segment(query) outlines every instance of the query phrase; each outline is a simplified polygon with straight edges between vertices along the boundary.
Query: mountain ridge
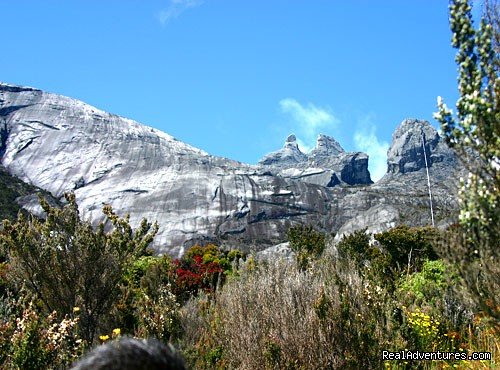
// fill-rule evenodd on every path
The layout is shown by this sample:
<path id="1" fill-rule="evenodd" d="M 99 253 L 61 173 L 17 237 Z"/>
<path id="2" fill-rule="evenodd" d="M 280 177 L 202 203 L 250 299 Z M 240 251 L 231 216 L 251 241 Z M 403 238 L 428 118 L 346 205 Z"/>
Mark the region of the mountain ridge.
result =
<path id="1" fill-rule="evenodd" d="M 10 174 L 48 191 L 59 199 L 65 191 L 74 191 L 83 217 L 95 223 L 103 219 L 101 211 L 103 204 L 111 204 L 119 214 L 129 213 L 133 226 L 143 217 L 160 223 L 160 230 L 154 242 L 157 253 L 182 254 L 187 246 L 198 243 L 213 242 L 234 247 L 259 250 L 284 241 L 287 228 L 296 223 L 307 223 L 324 232 L 333 233 L 359 226 L 376 229 L 412 216 L 408 223 L 425 224 L 425 212 L 426 182 L 420 180 L 423 174 L 416 140 L 400 140 L 402 133 L 393 138 L 391 162 L 394 166 L 401 164 L 407 171 L 389 171 L 379 182 L 372 184 L 368 170 L 368 155 L 360 152 L 348 153 L 332 138 L 323 135 L 318 138 L 317 148 L 307 155 L 294 152 L 294 137 L 288 136 L 285 146 L 298 156 L 296 162 L 273 160 L 255 165 L 249 165 L 226 158 L 216 157 L 180 141 L 167 134 L 129 119 L 110 114 L 77 100 L 31 88 L 0 83 L 0 119 L 2 163 Z M 426 129 L 429 133 L 428 154 L 436 159 L 429 164 L 447 175 L 432 184 L 442 200 L 437 200 L 436 209 L 455 207 L 456 197 L 449 194 L 457 180 L 449 174 L 460 170 L 452 152 L 446 152 L 439 137 L 435 138 L 432 126 L 419 120 L 409 120 L 407 130 Z M 415 214 L 404 216 L 410 210 Z M 396 199 L 406 206 L 397 205 Z M 390 197 L 387 192 L 398 194 Z"/>

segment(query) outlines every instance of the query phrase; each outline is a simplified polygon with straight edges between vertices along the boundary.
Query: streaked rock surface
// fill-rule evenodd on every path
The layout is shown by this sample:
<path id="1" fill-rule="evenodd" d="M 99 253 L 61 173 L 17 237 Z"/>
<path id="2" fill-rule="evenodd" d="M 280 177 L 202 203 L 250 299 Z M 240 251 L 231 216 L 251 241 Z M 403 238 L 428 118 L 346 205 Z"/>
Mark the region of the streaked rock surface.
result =
<path id="1" fill-rule="evenodd" d="M 368 156 L 363 153 L 348 153 L 332 138 L 321 135 L 315 149 L 307 155 L 300 153 L 294 136 L 288 136 L 284 149 L 266 156 L 258 165 L 253 166 L 214 156 L 179 141 L 169 135 L 131 120 L 101 111 L 80 101 L 36 89 L 0 83 L 0 152 L 2 163 L 9 172 L 24 181 L 48 191 L 59 199 L 65 191 L 74 190 L 83 217 L 94 222 L 101 221 L 103 204 L 111 204 L 119 214 L 129 213 L 132 225 L 137 225 L 142 217 L 159 222 L 160 230 L 154 242 L 157 252 L 176 255 L 192 244 L 207 241 L 248 250 L 261 250 L 285 241 L 287 227 L 298 222 L 311 224 L 318 229 L 330 233 L 367 227 L 386 227 L 396 223 L 425 224 L 429 222 L 425 172 L 418 154 L 418 136 L 423 127 L 427 138 L 435 197 L 437 217 L 442 223 L 448 220 L 450 210 L 457 205 L 453 194 L 457 161 L 428 122 L 406 120 L 396 131 L 389 154 L 389 171 L 383 179 L 372 186 L 368 171 Z M 26 205 L 33 206 L 32 198 Z"/>

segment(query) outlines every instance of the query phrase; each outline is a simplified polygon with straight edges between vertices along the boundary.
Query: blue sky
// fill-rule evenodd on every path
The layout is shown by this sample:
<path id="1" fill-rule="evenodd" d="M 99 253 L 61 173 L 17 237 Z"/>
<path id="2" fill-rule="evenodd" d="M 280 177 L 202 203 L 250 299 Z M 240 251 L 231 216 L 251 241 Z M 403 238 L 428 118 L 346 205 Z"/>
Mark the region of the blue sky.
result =
<path id="1" fill-rule="evenodd" d="M 402 120 L 408 117 L 428 120 L 437 128 L 431 114 L 436 110 L 436 97 L 441 95 L 450 107 L 457 99 L 456 69 L 448 22 L 448 0 L 254 0 L 99 0 L 0 0 L 0 12 L 2 20 L 2 55 L 0 59 L 0 81 L 31 86 L 80 99 L 101 109 L 127 117 L 162 130 L 185 142 L 211 153 L 249 163 L 255 163 L 268 152 L 281 148 L 287 135 L 294 132 L 304 150 L 312 148 L 319 132 L 335 137 L 347 151 L 361 150 L 369 153 L 372 178 L 377 179 L 385 172 L 386 153 L 393 131 Z"/>

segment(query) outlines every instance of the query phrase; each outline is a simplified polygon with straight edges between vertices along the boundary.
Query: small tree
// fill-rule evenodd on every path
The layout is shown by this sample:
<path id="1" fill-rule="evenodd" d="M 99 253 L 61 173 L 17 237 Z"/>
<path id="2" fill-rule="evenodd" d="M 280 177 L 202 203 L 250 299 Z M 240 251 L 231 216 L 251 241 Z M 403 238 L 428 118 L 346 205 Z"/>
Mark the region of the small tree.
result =
<path id="1" fill-rule="evenodd" d="M 500 317 L 498 294 L 500 276 L 499 263 L 500 217 L 500 102 L 499 56 L 500 23 L 495 16 L 498 12 L 498 4 L 488 0 L 486 10 L 486 20 L 483 18 L 477 31 L 473 26 L 470 3 L 466 0 L 453 0 L 450 6 L 450 23 L 452 34 L 452 45 L 459 50 L 456 56 L 459 72 L 459 89 L 460 97 L 456 104 L 457 112 L 455 116 L 438 97 L 438 111 L 434 116 L 441 124 L 446 140 L 461 156 L 469 171 L 468 179 L 462 180 L 460 192 L 461 209 L 459 220 L 461 228 L 451 236 L 455 239 L 451 248 L 447 242 L 445 252 L 452 261 L 460 263 L 461 267 L 460 271 L 482 307 L 498 318 Z"/>
<path id="2" fill-rule="evenodd" d="M 375 235 L 374 237 L 384 248 L 390 256 L 391 269 L 395 277 L 405 270 L 408 272 L 420 271 L 424 261 L 437 259 L 437 256 L 433 249 L 432 242 L 436 240 L 438 236 L 437 230 L 430 227 L 409 227 L 405 225 L 401 225 L 386 231 Z"/>
<path id="3" fill-rule="evenodd" d="M 493 46 L 493 34 L 500 32 L 483 19 L 478 30 L 473 29 L 471 7 L 466 0 L 454 0 L 450 7 L 450 24 L 453 35 L 452 45 L 458 49 L 456 60 L 459 67 L 459 89 L 460 97 L 456 104 L 457 110 L 456 116 L 446 107 L 441 98 L 437 98 L 439 111 L 434 116 L 441 124 L 447 143 L 458 151 L 470 172 L 467 180 L 462 183 L 461 196 L 462 208 L 460 216 L 461 225 L 466 226 L 471 237 L 471 241 L 486 237 L 494 241 L 499 241 L 500 181 L 500 86 L 498 61 L 499 57 Z"/>
<path id="4" fill-rule="evenodd" d="M 33 216 L 26 217 L 20 214 L 16 222 L 4 221 L 4 229 L 0 235 L 0 241 L 7 250 L 11 266 L 11 274 L 13 279 L 26 285 L 40 300 L 47 313 L 55 311 L 61 316 L 72 311 L 74 307 L 79 307 L 81 335 L 89 344 L 93 342 L 96 331 L 120 293 L 118 286 L 131 263 L 145 253 L 146 249 L 152 241 L 158 230 L 158 224 L 152 225 L 143 219 L 138 229 L 134 232 L 129 223 L 129 216 L 122 218 L 117 216 L 109 205 L 104 207 L 103 212 L 114 227 L 112 231 L 105 233 L 105 223 L 101 222 L 95 230 L 91 224 L 80 219 L 74 193 L 69 193 L 64 196 L 68 203 L 61 209 L 52 207 L 41 197 L 40 202 L 47 216 L 44 222 Z"/>

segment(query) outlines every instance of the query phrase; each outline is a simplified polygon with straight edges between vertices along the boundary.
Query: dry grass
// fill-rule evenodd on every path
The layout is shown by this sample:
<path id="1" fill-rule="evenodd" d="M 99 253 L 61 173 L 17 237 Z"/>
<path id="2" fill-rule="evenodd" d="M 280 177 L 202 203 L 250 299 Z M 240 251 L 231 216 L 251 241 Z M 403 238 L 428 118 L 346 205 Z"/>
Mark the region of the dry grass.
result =
<path id="1" fill-rule="evenodd" d="M 332 258 L 324 258 L 306 271 L 299 271 L 295 265 L 284 261 L 273 261 L 246 272 L 239 278 L 226 284 L 209 309 L 191 304 L 183 308 L 185 328 L 190 328 L 186 342 L 196 343 L 198 354 L 204 356 L 205 362 L 196 364 L 199 368 L 264 369 L 326 369 L 349 368 L 378 368 L 381 364 L 380 351 L 389 341 L 390 327 L 385 305 L 382 300 L 383 292 L 375 290 L 363 281 L 351 262 L 338 263 Z"/>

